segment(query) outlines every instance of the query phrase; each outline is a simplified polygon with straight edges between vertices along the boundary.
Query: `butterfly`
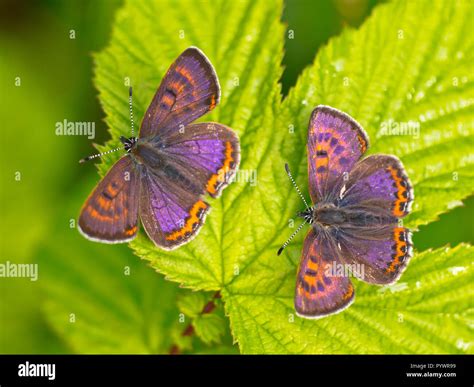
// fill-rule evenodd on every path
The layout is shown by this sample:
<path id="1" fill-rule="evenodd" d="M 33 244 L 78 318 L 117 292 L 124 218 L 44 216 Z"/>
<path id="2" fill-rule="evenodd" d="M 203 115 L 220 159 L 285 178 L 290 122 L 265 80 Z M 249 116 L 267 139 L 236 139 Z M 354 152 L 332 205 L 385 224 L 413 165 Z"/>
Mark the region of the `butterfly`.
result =
<path id="1" fill-rule="evenodd" d="M 307 149 L 308 161 L 309 192 L 313 205 L 309 206 L 296 184 L 287 164 L 286 168 L 290 179 L 306 205 L 306 209 L 297 214 L 305 220 L 278 251 L 278 256 L 305 223 L 309 223 L 311 228 L 305 238 L 296 280 L 296 287 L 294 303 L 297 316 L 311 319 L 322 317 L 339 312 L 348 307 L 354 300 L 355 292 L 347 271 L 333 268 L 349 268 L 354 276 L 368 283 L 382 285 L 394 283 L 400 276 L 412 255 L 411 232 L 399 221 L 409 213 L 414 197 L 412 186 L 400 160 L 392 155 L 377 154 L 362 158 L 369 146 L 368 136 L 359 124 L 350 116 L 334 108 L 320 105 L 313 110 L 309 124 Z"/>
<path id="2" fill-rule="evenodd" d="M 85 237 L 94 241 L 109 243 L 129 242 L 137 236 L 139 217 L 148 236 L 157 246 L 166 250 L 172 250 L 193 239 L 199 231 L 210 208 L 203 196 L 207 194 L 214 198 L 218 197 L 224 188 L 230 183 L 238 168 L 240 159 L 239 138 L 233 130 L 219 123 L 191 123 L 198 118 L 214 109 L 220 100 L 220 88 L 216 72 L 208 59 L 198 48 L 190 47 L 183 52 L 170 67 L 165 75 L 144 116 L 138 137 L 121 138 L 126 154 L 116 162 L 86 200 L 79 217 L 78 228 Z"/>

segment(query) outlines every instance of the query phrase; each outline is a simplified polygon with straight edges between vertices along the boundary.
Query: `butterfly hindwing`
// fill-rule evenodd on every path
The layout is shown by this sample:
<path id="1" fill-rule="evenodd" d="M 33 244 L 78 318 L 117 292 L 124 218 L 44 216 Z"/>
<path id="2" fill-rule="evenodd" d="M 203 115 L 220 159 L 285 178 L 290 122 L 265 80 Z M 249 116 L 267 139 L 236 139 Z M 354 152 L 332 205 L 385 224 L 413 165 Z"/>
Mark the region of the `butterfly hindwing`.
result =
<path id="1" fill-rule="evenodd" d="M 95 188 L 86 201 L 81 211 L 78 223 L 79 230 L 89 239 L 109 243 L 116 243 L 127 242 L 133 239 L 137 234 L 139 189 L 138 172 L 130 157 L 125 156 L 115 163 L 110 170 Z"/>
<path id="2" fill-rule="evenodd" d="M 326 199 L 331 200 L 338 188 L 338 184 L 344 173 L 349 173 L 354 165 L 366 151 L 368 147 L 368 137 L 360 125 L 348 115 L 331 107 L 320 105 L 315 108 L 310 119 L 308 135 L 308 170 L 310 195 L 313 203 Z"/>
<path id="3" fill-rule="evenodd" d="M 164 151 L 167 162 L 171 164 L 176 171 L 187 179 L 192 179 L 201 191 L 215 197 L 219 196 L 222 190 L 228 185 L 238 168 L 240 160 L 240 149 L 238 137 L 230 128 L 218 123 L 199 123 L 186 126 L 184 132 L 177 131 L 167 138 L 167 145 Z"/>
<path id="4" fill-rule="evenodd" d="M 342 187 L 339 195 L 340 207 L 364 207 L 368 209 L 372 208 L 376 211 L 384 210 L 388 214 L 396 218 L 400 218 L 406 216 L 410 211 L 414 196 L 412 186 L 402 164 L 398 158 L 388 155 L 371 155 L 357 163 L 353 170 L 350 172 L 349 177 Z"/>
<path id="5" fill-rule="evenodd" d="M 317 234 L 313 228 L 308 233 L 305 239 L 304 243 L 302 256 L 298 271 L 295 298 L 295 308 L 298 315 L 307 318 L 317 318 L 332 314 L 342 310 L 351 304 L 354 298 L 354 288 L 350 280 L 347 276 L 340 276 L 330 275 L 332 268 L 342 263 L 338 253 L 329 236 L 322 232 Z"/>
<path id="6" fill-rule="evenodd" d="M 411 233 L 407 228 L 395 225 L 363 227 L 351 228 L 353 227 L 342 227 L 338 233 L 338 242 L 344 262 L 348 265 L 358 265 L 359 270 L 355 271 L 354 275 L 365 282 L 382 285 L 396 282 L 406 267 L 412 255 Z"/>
<path id="7" fill-rule="evenodd" d="M 162 136 L 169 130 L 175 131 L 185 126 L 213 109 L 219 103 L 220 95 L 220 88 L 217 76 L 213 67 L 202 51 L 195 47 L 190 47 L 183 52 L 170 67 L 163 79 L 152 101 L 145 114 L 140 131 L 140 137 L 151 137 L 158 134 Z"/>
<path id="8" fill-rule="evenodd" d="M 199 192 L 193 191 L 191 187 L 185 188 L 180 179 L 169 172 L 145 170 L 141 180 L 140 217 L 145 230 L 150 238 L 157 246 L 169 250 L 173 249 L 191 240 L 197 233 L 204 222 L 205 217 L 210 208 L 208 204 L 202 199 Z"/>

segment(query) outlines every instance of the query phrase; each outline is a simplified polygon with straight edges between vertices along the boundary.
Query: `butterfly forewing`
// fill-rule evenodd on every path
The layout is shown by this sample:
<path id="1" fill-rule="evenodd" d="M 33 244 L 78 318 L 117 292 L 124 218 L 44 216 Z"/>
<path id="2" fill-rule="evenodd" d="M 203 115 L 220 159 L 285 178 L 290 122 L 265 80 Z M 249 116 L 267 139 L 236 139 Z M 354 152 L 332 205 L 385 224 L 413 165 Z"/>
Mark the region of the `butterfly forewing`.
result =
<path id="1" fill-rule="evenodd" d="M 368 138 L 365 132 L 358 123 L 346 114 L 330 107 L 321 105 L 315 108 L 310 119 L 308 135 L 308 170 L 310 195 L 313 203 L 323 200 L 331 200 L 340 186 L 341 179 L 345 173 L 349 173 L 354 165 L 366 151 L 368 147 Z"/>
<path id="2" fill-rule="evenodd" d="M 140 137 L 148 137 L 156 135 L 163 135 L 168 131 L 175 131 L 190 123 L 213 109 L 219 103 L 220 95 L 220 88 L 217 76 L 213 67 L 204 54 L 198 48 L 190 47 L 183 52 L 170 67 L 163 79 L 152 101 L 145 114 L 140 131 Z"/>
<path id="3" fill-rule="evenodd" d="M 86 237 L 92 240 L 110 243 L 116 243 L 127 242 L 133 239 L 137 233 L 139 186 L 137 168 L 128 155 L 118 160 L 89 196 L 84 205 L 81 211 L 78 223 L 79 229 Z"/>

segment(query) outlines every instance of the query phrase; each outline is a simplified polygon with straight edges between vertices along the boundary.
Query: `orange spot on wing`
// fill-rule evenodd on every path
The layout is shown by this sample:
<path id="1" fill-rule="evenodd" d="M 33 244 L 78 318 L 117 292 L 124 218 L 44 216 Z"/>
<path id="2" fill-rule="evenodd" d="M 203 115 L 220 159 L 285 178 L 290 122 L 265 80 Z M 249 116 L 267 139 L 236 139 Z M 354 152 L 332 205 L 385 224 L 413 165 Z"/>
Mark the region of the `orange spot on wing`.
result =
<path id="1" fill-rule="evenodd" d="M 316 160 L 315 165 L 316 163 L 316 168 L 323 167 L 327 167 L 329 159 L 326 155 L 325 157 L 317 157 Z"/>
<path id="2" fill-rule="evenodd" d="M 202 211 L 207 210 L 208 206 L 204 201 L 200 200 L 194 204 L 189 212 L 189 215 L 185 222 L 184 226 L 180 229 L 166 235 L 166 239 L 173 241 L 177 240 L 185 236 L 193 231 L 195 226 L 200 222 L 201 218 Z"/>
<path id="3" fill-rule="evenodd" d="M 350 282 L 349 285 L 349 287 L 347 291 L 343 296 L 343 300 L 346 300 L 351 298 L 353 294 L 354 290 L 353 286 Z"/>
<path id="4" fill-rule="evenodd" d="M 407 214 L 404 209 L 406 207 L 400 205 L 407 203 L 409 199 L 408 191 L 408 187 L 401 184 L 405 180 L 398 175 L 398 170 L 392 167 L 388 167 L 388 171 L 389 171 L 396 185 L 397 191 L 396 195 L 397 195 L 392 212 L 396 217 L 401 217 Z M 405 193 L 406 197 L 403 197 Z"/>
<path id="5" fill-rule="evenodd" d="M 110 195 L 108 196 L 114 197 L 118 194 L 119 190 L 120 189 L 115 189 L 112 184 L 108 184 L 106 188 L 106 192 Z"/>
<path id="6" fill-rule="evenodd" d="M 315 287 L 318 278 L 320 277 L 315 277 L 307 275 L 304 275 L 304 280 L 310 285 L 314 285 Z"/>
<path id="7" fill-rule="evenodd" d="M 112 217 L 105 215 L 100 214 L 98 211 L 91 206 L 89 205 L 86 209 L 90 215 L 92 217 L 103 222 L 107 222 L 109 223 L 113 221 L 114 220 Z"/>
<path id="8" fill-rule="evenodd" d="M 358 133 L 357 136 L 358 141 L 359 141 L 361 153 L 364 154 L 367 149 L 367 143 L 365 139 L 364 139 L 360 133 Z"/>
<path id="9" fill-rule="evenodd" d="M 211 111 L 216 105 L 216 97 L 217 96 L 213 95 L 211 96 L 211 100 L 209 108 Z"/>
<path id="10" fill-rule="evenodd" d="M 234 161 L 233 153 L 234 149 L 231 142 L 227 141 L 225 145 L 226 145 L 224 162 L 222 166 L 217 173 L 212 175 L 208 181 L 206 187 L 207 192 L 211 194 L 217 194 L 219 185 L 225 182 L 227 175 L 231 170 L 231 166 Z"/>
<path id="11" fill-rule="evenodd" d="M 386 273 L 390 273 L 395 272 L 399 265 L 402 263 L 401 258 L 407 254 L 408 245 L 407 247 L 407 238 L 403 241 L 398 237 L 406 232 L 405 228 L 401 227 L 396 227 L 394 230 L 393 236 L 396 246 L 395 251 L 395 255 L 389 267 L 386 269 Z M 405 251 L 402 250 L 405 249 Z"/>
<path id="12" fill-rule="evenodd" d="M 310 260 L 308 260 L 307 265 L 308 268 L 316 272 L 318 271 L 319 265 L 316 263 Z"/>
<path id="13" fill-rule="evenodd" d="M 125 231 L 125 235 L 130 236 L 134 235 L 135 234 L 137 230 L 137 226 L 134 226 L 126 230 Z"/>
<path id="14" fill-rule="evenodd" d="M 180 95 L 178 94 L 181 93 L 185 86 L 185 84 L 181 82 L 173 81 L 171 81 L 168 86 L 172 92 L 176 95 Z"/>
<path id="15" fill-rule="evenodd" d="M 171 107 L 175 102 L 174 98 L 173 98 L 167 94 L 164 94 L 162 98 L 162 102 L 166 104 L 167 106 Z"/>
<path id="16" fill-rule="evenodd" d="M 177 70 L 178 74 L 179 73 L 188 80 L 188 81 L 193 87 L 195 84 L 195 80 L 191 73 L 185 68 L 183 67 L 178 67 Z"/>
<path id="17" fill-rule="evenodd" d="M 102 195 L 97 197 L 98 202 L 97 203 L 101 209 L 105 211 L 109 211 L 112 205 L 112 200 L 109 200 L 105 198 Z"/>

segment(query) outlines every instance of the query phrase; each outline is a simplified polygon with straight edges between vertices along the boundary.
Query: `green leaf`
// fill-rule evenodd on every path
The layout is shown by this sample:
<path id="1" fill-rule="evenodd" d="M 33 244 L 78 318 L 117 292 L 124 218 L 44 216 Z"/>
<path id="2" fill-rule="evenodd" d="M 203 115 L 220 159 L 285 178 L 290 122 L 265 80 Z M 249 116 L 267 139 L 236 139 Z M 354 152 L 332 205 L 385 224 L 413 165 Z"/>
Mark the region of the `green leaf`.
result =
<path id="1" fill-rule="evenodd" d="M 206 293 L 200 292 L 195 292 L 189 293 L 189 292 L 182 295 L 178 300 L 177 305 L 180 311 L 189 317 L 193 318 L 199 315 L 210 298 Z"/>
<path id="2" fill-rule="evenodd" d="M 457 205 L 472 192 L 473 168 L 474 91 L 472 80 L 473 39 L 468 30 L 474 9 L 470 2 L 451 3 L 402 1 L 379 6 L 359 30 L 347 30 L 320 51 L 313 65 L 306 69 L 283 103 L 279 87 L 284 29 L 280 20 L 282 1 L 245 0 L 237 2 L 217 1 L 212 3 L 187 1 L 175 2 L 168 6 L 162 2 L 129 2 L 119 13 L 109 47 L 96 56 L 96 82 L 113 139 L 105 148 L 117 144 L 119 135 L 129 135 L 126 77 L 130 77 L 134 86 L 135 114 L 139 122 L 167 67 L 187 46 L 199 46 L 214 64 L 222 86 L 222 103 L 203 120 L 219 121 L 233 128 L 240 135 L 242 155 L 240 178 L 227 188 L 220 199 L 211 201 L 212 211 L 198 237 L 192 242 L 171 253 L 157 249 L 143 232 L 131 245 L 136 253 L 169 279 L 196 290 L 220 290 L 230 319 L 234 337 L 243 352 L 324 352 L 328 353 L 361 352 L 465 352 L 472 335 L 466 324 L 473 307 L 465 296 L 473 290 L 465 284 L 472 280 L 469 258 L 470 247 L 462 246 L 444 253 L 429 252 L 416 255 L 396 288 L 381 293 L 379 287 L 356 283 L 356 303 L 342 314 L 316 321 L 303 320 L 293 316 L 294 281 L 303 233 L 278 257 L 275 252 L 291 231 L 287 220 L 303 207 L 283 171 L 284 161 L 289 162 L 303 190 L 307 191 L 306 140 L 308 117 L 317 104 L 327 104 L 345 111 L 357 119 L 370 134 L 371 152 L 394 154 L 402 159 L 415 188 L 415 206 L 405 224 L 413 228 L 436 220 L 439 214 Z M 398 124 L 411 121 L 420 125 L 419 135 L 384 135 L 384 130 L 391 121 Z M 452 262 L 467 268 L 452 282 L 445 272 Z M 111 157 L 100 165 L 102 175 L 113 163 Z M 427 273 L 415 271 L 421 263 L 431 268 Z M 431 286 L 416 288 L 413 284 L 424 279 Z M 255 185 L 244 179 L 245 174 L 258 177 Z M 428 259 L 438 262 L 439 267 L 429 266 Z M 453 300 L 451 307 L 443 302 L 449 297 Z M 446 283 L 456 287 L 454 295 Z"/>
<path id="3" fill-rule="evenodd" d="M 214 314 L 205 314 L 198 316 L 193 320 L 193 324 L 196 334 L 204 343 L 209 344 L 216 343 L 220 343 L 221 339 L 225 332 L 226 326 L 225 321 L 220 315 Z"/>

